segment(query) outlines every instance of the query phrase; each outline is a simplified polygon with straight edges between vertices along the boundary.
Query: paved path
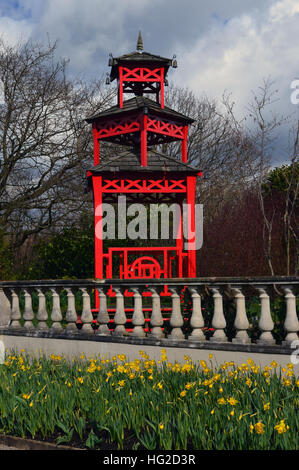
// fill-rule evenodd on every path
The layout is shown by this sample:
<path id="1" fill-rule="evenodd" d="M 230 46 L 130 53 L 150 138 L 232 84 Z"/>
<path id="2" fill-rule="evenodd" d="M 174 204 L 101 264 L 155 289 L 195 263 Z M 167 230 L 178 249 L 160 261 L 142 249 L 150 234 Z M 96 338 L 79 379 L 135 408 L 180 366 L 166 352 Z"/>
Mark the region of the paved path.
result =
<path id="1" fill-rule="evenodd" d="M 20 450 L 14 447 L 7 446 L 2 444 L 0 444 L 0 451 L 5 450 Z"/>

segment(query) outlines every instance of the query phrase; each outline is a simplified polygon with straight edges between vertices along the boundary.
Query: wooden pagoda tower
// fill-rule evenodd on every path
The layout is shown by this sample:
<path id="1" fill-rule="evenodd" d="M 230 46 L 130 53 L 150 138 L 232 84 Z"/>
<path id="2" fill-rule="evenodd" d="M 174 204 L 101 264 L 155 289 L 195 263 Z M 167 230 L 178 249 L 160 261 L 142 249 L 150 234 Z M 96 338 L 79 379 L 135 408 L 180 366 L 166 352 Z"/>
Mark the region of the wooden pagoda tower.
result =
<path id="1" fill-rule="evenodd" d="M 165 203 L 176 202 L 182 207 L 184 201 L 188 203 L 192 209 L 188 211 L 188 225 L 194 232 L 195 222 L 195 197 L 197 177 L 203 174 L 187 163 L 187 147 L 188 127 L 194 120 L 164 105 L 164 88 L 169 67 L 176 67 L 176 58 L 170 59 L 144 52 L 141 33 L 139 33 L 136 51 L 114 58 L 110 53 L 109 62 L 111 72 L 107 82 L 117 81 L 118 103 L 114 106 L 85 120 L 92 124 L 94 147 L 94 166 L 87 172 L 88 186 L 93 192 L 95 212 L 95 227 L 101 224 L 102 214 L 95 210 L 105 202 L 116 203 L 119 195 L 126 195 L 130 202 L 141 202 L 145 204 L 153 202 Z M 196 250 L 184 250 L 183 236 L 177 238 L 174 246 L 151 246 L 151 240 L 147 240 L 144 246 L 122 246 L 121 239 L 118 246 L 113 245 L 104 253 L 102 238 L 95 236 L 95 278 L 102 279 L 115 277 L 115 262 L 119 268 L 116 277 L 121 278 L 149 278 L 196 277 Z M 102 161 L 100 157 L 101 153 L 100 141 L 112 142 L 128 149 L 127 151 L 121 151 L 112 158 Z M 181 156 L 180 160 L 159 152 L 153 147 L 177 141 L 181 143 Z M 180 230 L 182 235 L 183 215 L 181 210 Z M 124 101 L 124 94 L 133 94 L 130 99 Z M 154 94 L 155 101 L 143 95 Z"/>

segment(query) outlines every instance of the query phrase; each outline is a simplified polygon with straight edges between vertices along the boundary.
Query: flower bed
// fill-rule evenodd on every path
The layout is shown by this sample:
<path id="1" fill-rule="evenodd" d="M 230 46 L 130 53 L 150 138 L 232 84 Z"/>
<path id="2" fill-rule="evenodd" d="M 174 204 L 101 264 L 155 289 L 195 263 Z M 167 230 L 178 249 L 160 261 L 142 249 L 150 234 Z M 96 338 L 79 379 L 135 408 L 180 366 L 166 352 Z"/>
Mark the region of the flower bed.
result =
<path id="1" fill-rule="evenodd" d="M 54 442 L 85 448 L 110 449 L 218 449 L 298 449 L 299 418 L 298 413 L 299 395 L 299 381 L 293 374 L 293 364 L 279 371 L 275 362 L 262 370 L 252 361 L 239 365 L 229 362 L 217 366 L 211 354 L 210 363 L 202 361 L 196 366 L 187 356 L 183 364 L 169 362 L 163 349 L 158 364 L 140 350 L 140 358 L 130 362 L 123 354 L 109 359 L 98 357 L 67 362 L 63 357 L 53 355 L 48 360 L 44 357 L 31 359 L 24 354 L 9 355 L 0 367 L 0 433 Z"/>

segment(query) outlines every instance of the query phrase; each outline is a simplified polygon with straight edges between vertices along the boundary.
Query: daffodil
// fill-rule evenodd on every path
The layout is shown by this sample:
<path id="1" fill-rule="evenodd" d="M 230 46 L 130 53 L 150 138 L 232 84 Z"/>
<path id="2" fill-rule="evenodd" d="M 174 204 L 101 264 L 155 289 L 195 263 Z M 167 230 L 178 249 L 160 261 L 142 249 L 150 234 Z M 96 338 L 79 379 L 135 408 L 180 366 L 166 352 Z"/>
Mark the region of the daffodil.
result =
<path id="1" fill-rule="evenodd" d="M 291 380 L 289 379 L 283 378 L 283 384 L 286 386 L 290 386 L 291 384 Z"/>
<path id="2" fill-rule="evenodd" d="M 251 387 L 252 383 L 251 379 L 249 378 L 248 378 L 245 383 L 247 383 L 245 384 L 249 387 Z"/>
<path id="3" fill-rule="evenodd" d="M 225 398 L 221 397 L 223 398 L 219 398 L 217 402 L 219 405 L 223 405 L 227 403 L 226 402 Z"/>
<path id="4" fill-rule="evenodd" d="M 191 389 L 194 385 L 191 383 L 187 383 L 185 386 L 185 387 L 187 390 Z"/>
<path id="5" fill-rule="evenodd" d="M 285 419 L 284 419 L 282 420 L 278 423 L 278 424 L 274 426 L 274 430 L 276 430 L 278 434 L 286 433 L 289 428 L 289 426 L 285 424 Z"/>
<path id="6" fill-rule="evenodd" d="M 250 427 L 250 431 L 252 434 L 254 430 L 257 434 L 263 434 L 264 432 L 265 424 L 261 423 L 263 422 L 258 422 L 253 425 L 251 423 Z"/>
<path id="7" fill-rule="evenodd" d="M 22 397 L 23 399 L 28 400 L 30 399 L 31 395 L 32 394 L 27 395 L 29 394 L 23 394 Z"/>
<path id="8" fill-rule="evenodd" d="M 227 399 L 227 402 L 231 405 L 233 406 L 239 402 L 233 397 L 231 397 Z"/>

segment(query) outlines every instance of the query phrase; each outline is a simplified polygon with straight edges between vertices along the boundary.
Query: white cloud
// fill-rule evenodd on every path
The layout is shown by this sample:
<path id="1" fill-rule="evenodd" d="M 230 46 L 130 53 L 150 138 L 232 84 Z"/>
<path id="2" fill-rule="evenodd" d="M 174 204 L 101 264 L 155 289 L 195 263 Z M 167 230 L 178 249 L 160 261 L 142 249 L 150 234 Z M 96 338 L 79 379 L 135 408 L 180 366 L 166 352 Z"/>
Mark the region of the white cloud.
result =
<path id="1" fill-rule="evenodd" d="M 279 111 L 287 114 L 297 111 L 298 107 L 291 103 L 291 82 L 299 77 L 298 40 L 299 0 L 248 0 L 244 2 L 237 0 L 185 0 L 101 0 L 20 0 L 14 5 L 8 0 L 2 0 L 5 8 L 0 5 L 0 33 L 11 42 L 19 41 L 21 34 L 25 39 L 30 35 L 39 41 L 58 40 L 58 56 L 70 57 L 70 70 L 87 78 L 108 72 L 107 61 L 109 52 L 116 56 L 135 49 L 138 30 L 142 28 L 145 50 L 170 57 L 176 52 L 179 66 L 176 70 L 170 70 L 169 79 L 180 85 L 187 85 L 198 94 L 205 93 L 212 98 L 220 98 L 225 90 L 231 93 L 240 114 L 245 111 L 245 107 L 252 97 L 251 90 L 256 90 L 269 75 L 275 81 L 280 93 Z"/>
<path id="2" fill-rule="evenodd" d="M 32 32 L 32 28 L 30 24 L 26 19 L 20 20 L 15 20 L 9 17 L 0 16 L 0 37 L 6 42 L 12 45 L 18 43 L 19 41 L 23 41 L 29 38 Z"/>
<path id="3" fill-rule="evenodd" d="M 136 19 L 136 23 L 148 7 L 152 7 L 158 0 L 128 0 L 124 1 L 114 0 L 75 0 L 46 0 L 42 14 L 41 12 L 34 34 L 39 37 L 48 33 L 52 41 L 59 39 L 59 49 L 63 55 L 71 58 L 72 67 L 77 70 L 83 70 L 87 67 L 93 67 L 96 59 L 104 56 L 108 57 L 108 52 L 113 52 L 117 55 L 131 50 L 131 45 L 128 39 L 128 34 L 126 23 L 130 17 L 132 22 Z M 102 64 L 98 64 L 98 68 L 103 68 Z M 137 39 L 138 26 L 135 34 Z"/>
<path id="4" fill-rule="evenodd" d="M 240 15 L 231 19 L 225 23 L 216 22 L 206 34 L 198 39 L 191 49 L 181 46 L 178 54 L 180 59 L 177 79 L 181 85 L 185 84 L 198 93 L 205 93 L 212 97 L 220 98 L 224 90 L 231 92 L 234 100 L 239 105 L 239 112 L 243 111 L 251 97 L 251 90 L 257 90 L 264 78 L 271 77 L 275 82 L 280 94 L 280 110 L 288 114 L 296 111 L 290 100 L 290 85 L 292 80 L 299 75 L 298 52 L 298 36 L 299 4 L 298 0 L 281 0 L 273 2 L 264 12 L 256 10 L 250 13 Z"/>
<path id="5" fill-rule="evenodd" d="M 273 23 L 282 21 L 283 19 L 291 17 L 297 15 L 299 12 L 299 2 L 296 0 L 280 0 L 270 7 L 269 12 L 269 16 L 271 20 Z"/>

